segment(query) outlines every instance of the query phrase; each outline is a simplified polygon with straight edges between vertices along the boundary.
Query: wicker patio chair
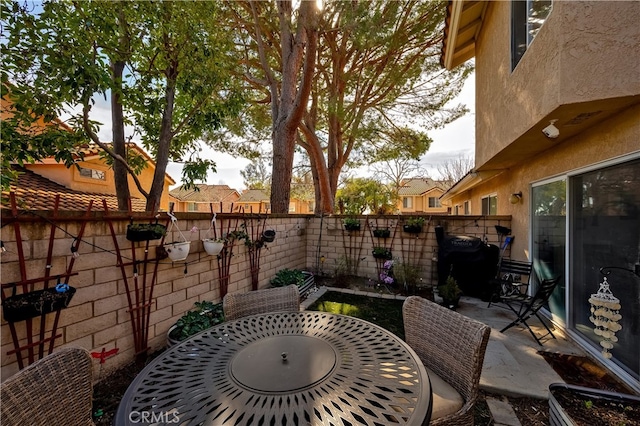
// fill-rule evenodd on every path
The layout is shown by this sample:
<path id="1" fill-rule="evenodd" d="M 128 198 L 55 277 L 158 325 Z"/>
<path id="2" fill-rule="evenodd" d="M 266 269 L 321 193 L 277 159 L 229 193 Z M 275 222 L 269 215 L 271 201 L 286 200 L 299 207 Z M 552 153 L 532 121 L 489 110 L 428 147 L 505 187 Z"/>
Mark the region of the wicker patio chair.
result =
<path id="1" fill-rule="evenodd" d="M 251 315 L 272 312 L 295 312 L 299 311 L 300 305 L 300 297 L 297 285 L 290 285 L 285 287 L 281 287 L 252 291 L 245 293 L 230 293 L 226 295 L 223 300 L 223 308 L 226 321 L 241 318 Z"/>
<path id="2" fill-rule="evenodd" d="M 403 317 L 406 341 L 416 352 L 427 369 L 431 381 L 433 397 L 433 407 L 430 425 L 474 425 L 474 407 L 478 393 L 480 376 L 491 327 L 417 296 L 409 296 L 403 304 Z"/>
<path id="3" fill-rule="evenodd" d="M 72 425 L 76 426 L 93 425 L 92 416 L 92 361 L 88 352 L 80 348 L 65 348 L 52 353 L 15 374 L 0 385 L 0 398 L 1 404 L 0 423 L 4 426 L 49 425 Z"/>

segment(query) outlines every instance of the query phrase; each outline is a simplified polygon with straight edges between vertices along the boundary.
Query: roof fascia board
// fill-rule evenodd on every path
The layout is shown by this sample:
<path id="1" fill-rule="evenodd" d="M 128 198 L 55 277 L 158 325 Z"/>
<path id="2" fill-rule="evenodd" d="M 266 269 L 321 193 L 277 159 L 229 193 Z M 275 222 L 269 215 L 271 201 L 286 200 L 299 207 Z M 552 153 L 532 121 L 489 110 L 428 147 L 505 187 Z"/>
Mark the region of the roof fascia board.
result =
<path id="1" fill-rule="evenodd" d="M 447 43 L 447 48 L 445 54 L 445 68 L 451 71 L 456 49 L 456 41 L 462 13 L 464 1 L 462 0 L 452 0 L 452 4 L 448 35 L 449 35 L 449 39 Z"/>

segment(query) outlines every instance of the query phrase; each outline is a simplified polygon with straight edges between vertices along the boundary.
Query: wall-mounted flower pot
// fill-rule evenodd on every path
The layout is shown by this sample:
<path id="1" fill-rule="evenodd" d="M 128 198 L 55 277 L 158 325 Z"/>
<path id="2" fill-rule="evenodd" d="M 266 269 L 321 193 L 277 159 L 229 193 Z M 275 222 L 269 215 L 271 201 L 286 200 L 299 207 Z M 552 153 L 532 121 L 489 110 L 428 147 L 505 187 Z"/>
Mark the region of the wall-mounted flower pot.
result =
<path id="1" fill-rule="evenodd" d="M 390 236 L 390 230 L 388 229 L 382 229 L 378 228 L 373 230 L 373 236 L 379 238 L 389 238 Z"/>
<path id="2" fill-rule="evenodd" d="M 220 242 L 216 240 L 212 239 L 203 239 L 203 245 L 206 252 L 210 255 L 217 255 L 221 252 L 224 247 L 224 242 Z"/>
<path id="3" fill-rule="evenodd" d="M 551 426 L 564 426 L 584 424 L 589 424 L 598 409 L 606 410 L 609 415 L 620 415 L 615 424 L 636 424 L 640 416 L 640 397 L 621 393 L 562 383 L 554 383 L 549 386 L 549 418 Z"/>
<path id="4" fill-rule="evenodd" d="M 262 241 L 268 243 L 270 243 L 274 241 L 276 233 L 275 230 L 265 230 L 262 235 Z"/>
<path id="5" fill-rule="evenodd" d="M 374 258 L 381 259 L 389 260 L 392 259 L 392 253 L 390 249 L 384 248 L 375 248 L 372 252 Z"/>
<path id="6" fill-rule="evenodd" d="M 412 234 L 419 234 L 422 230 L 422 226 L 420 225 L 403 225 L 403 228 L 404 232 Z"/>
<path id="7" fill-rule="evenodd" d="M 188 256 L 190 249 L 190 240 L 185 242 L 176 242 L 164 244 L 164 248 L 165 248 L 168 254 L 170 259 L 175 262 L 176 261 L 180 261 L 185 260 Z"/>
<path id="8" fill-rule="evenodd" d="M 154 240 L 162 238 L 166 233 L 166 226 L 161 224 L 153 223 L 141 223 L 139 224 L 128 224 L 127 229 L 126 236 L 127 240 L 135 242 L 144 241 Z"/>
<path id="9" fill-rule="evenodd" d="M 3 315 L 6 321 L 11 322 L 17 322 L 59 310 L 67 307 L 76 291 L 74 287 L 67 286 L 67 290 L 63 292 L 59 292 L 54 288 L 50 288 L 7 297 L 2 303 L 3 311 Z"/>
<path id="10" fill-rule="evenodd" d="M 354 223 L 352 222 L 347 222 L 349 223 L 344 223 L 344 226 L 345 230 L 350 231 L 359 231 L 361 227 L 359 222 Z"/>

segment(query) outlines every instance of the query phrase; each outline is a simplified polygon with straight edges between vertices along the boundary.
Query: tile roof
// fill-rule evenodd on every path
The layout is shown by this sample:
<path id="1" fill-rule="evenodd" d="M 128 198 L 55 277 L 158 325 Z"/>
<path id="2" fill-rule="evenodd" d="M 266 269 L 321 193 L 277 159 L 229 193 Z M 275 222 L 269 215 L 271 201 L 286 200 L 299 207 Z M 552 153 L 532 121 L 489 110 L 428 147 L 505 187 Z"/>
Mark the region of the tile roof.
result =
<path id="1" fill-rule="evenodd" d="M 244 191 L 237 202 L 255 202 L 264 201 L 269 202 L 270 198 L 264 190 L 258 189 L 249 189 Z"/>
<path id="2" fill-rule="evenodd" d="M 443 181 L 437 181 L 430 178 L 411 178 L 404 181 L 403 184 L 399 189 L 399 195 L 421 195 L 435 188 L 446 190 L 447 186 L 447 182 Z"/>
<path id="3" fill-rule="evenodd" d="M 80 211 L 86 211 L 90 201 L 93 200 L 92 211 L 103 211 L 103 199 L 107 201 L 108 209 L 118 210 L 117 196 L 77 191 L 68 188 L 22 167 L 11 166 L 20 173 L 17 182 L 11 184 L 11 192 L 15 193 L 19 209 L 30 210 L 53 210 L 56 195 L 60 194 L 59 210 Z M 146 211 L 146 200 L 135 198 L 131 199 L 133 211 Z M 8 192 L 2 192 L 3 198 L 8 197 Z M 8 208 L 4 204 L 1 208 Z"/>
<path id="4" fill-rule="evenodd" d="M 237 193 L 237 190 L 231 188 L 227 185 L 217 185 L 197 184 L 196 186 L 200 190 L 190 189 L 186 189 L 182 186 L 169 191 L 170 195 L 182 201 L 193 202 L 220 202 L 224 201 L 235 193 Z"/>

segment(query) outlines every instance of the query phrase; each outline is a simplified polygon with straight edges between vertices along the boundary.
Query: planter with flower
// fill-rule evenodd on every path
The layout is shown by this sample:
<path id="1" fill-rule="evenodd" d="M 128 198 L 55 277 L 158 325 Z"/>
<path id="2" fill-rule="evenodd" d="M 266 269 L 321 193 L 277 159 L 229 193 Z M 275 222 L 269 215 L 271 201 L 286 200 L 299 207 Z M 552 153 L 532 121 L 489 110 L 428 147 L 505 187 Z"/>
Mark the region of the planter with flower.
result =
<path id="1" fill-rule="evenodd" d="M 416 216 L 407 218 L 403 225 L 403 231 L 412 234 L 419 234 L 422 230 L 422 228 L 425 222 L 425 218 L 423 217 Z"/>
<path id="2" fill-rule="evenodd" d="M 388 260 L 392 259 L 392 253 L 390 248 L 389 248 L 377 246 L 373 248 L 372 253 L 374 258 L 379 259 L 383 259 Z"/>
<path id="3" fill-rule="evenodd" d="M 379 273 L 379 279 L 381 283 L 388 287 L 395 285 L 395 279 L 393 269 L 394 264 L 393 260 L 386 260 L 382 266 Z"/>
<path id="4" fill-rule="evenodd" d="M 166 226 L 158 223 L 132 223 L 127 226 L 126 237 L 127 240 L 134 242 L 146 241 L 160 239 L 166 234 L 167 230 Z"/>

